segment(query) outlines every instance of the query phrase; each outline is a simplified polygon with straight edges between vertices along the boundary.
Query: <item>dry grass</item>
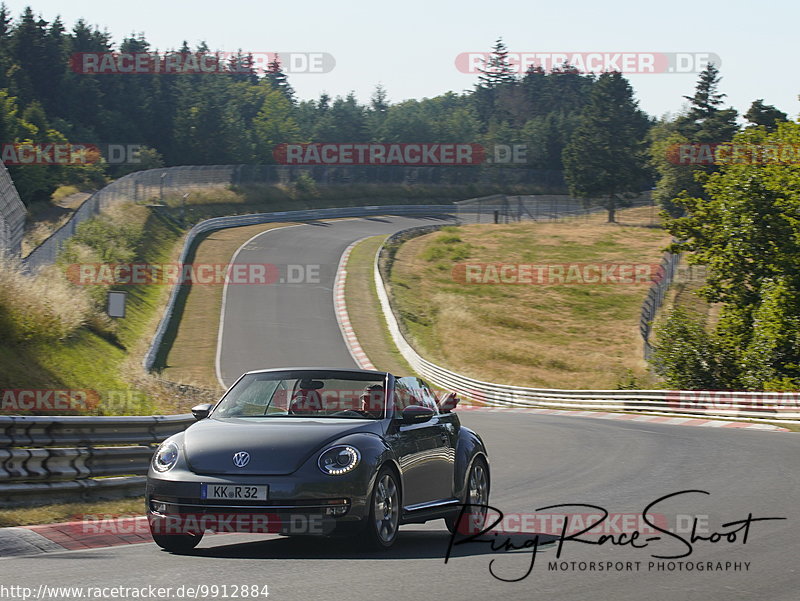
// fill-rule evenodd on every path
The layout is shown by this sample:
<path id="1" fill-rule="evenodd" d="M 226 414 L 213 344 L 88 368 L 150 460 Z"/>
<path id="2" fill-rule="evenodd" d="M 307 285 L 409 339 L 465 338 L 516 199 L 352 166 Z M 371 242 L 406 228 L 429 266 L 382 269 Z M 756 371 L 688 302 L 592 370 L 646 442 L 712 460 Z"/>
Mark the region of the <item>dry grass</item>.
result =
<path id="1" fill-rule="evenodd" d="M 61 271 L 54 267 L 43 269 L 34 276 L 24 274 L 20 264 L 16 260 L 0 258 L 0 331 L 11 340 L 21 342 L 64 339 L 87 322 L 93 313 L 93 305 L 89 295 L 69 283 Z"/>
<path id="2" fill-rule="evenodd" d="M 471 225 L 414 239 L 399 248 L 390 283 L 408 332 L 424 357 L 470 377 L 502 383 L 549 388 L 614 389 L 630 372 L 643 384 L 650 379 L 642 354 L 642 343 L 638 329 L 640 307 L 646 293 L 647 285 L 481 285 L 459 283 L 451 274 L 455 262 L 547 263 L 562 262 L 658 263 L 670 238 L 663 230 L 651 227 L 650 207 L 619 212 L 620 224 L 605 224 L 604 214 L 560 223 L 526 223 L 502 225 Z"/>
<path id="3" fill-rule="evenodd" d="M 0 527 L 23 526 L 74 521 L 80 521 L 83 515 L 94 515 L 125 516 L 144 515 L 144 497 L 138 497 L 113 501 L 70 503 L 0 510 Z"/>
<path id="4" fill-rule="evenodd" d="M 698 317 L 709 331 L 716 326 L 722 306 L 721 303 L 710 303 L 696 293 L 705 283 L 706 269 L 702 266 L 694 266 L 688 265 L 685 257 L 679 268 L 672 285 L 665 296 L 664 302 L 653 325 L 660 325 L 677 306 Z"/>
<path id="5" fill-rule="evenodd" d="M 51 201 L 57 204 L 60 204 L 66 199 L 71 196 L 79 195 L 81 191 L 77 186 L 71 185 L 62 185 L 57 188 L 51 195 Z M 69 208 L 75 208 L 74 206 Z"/>

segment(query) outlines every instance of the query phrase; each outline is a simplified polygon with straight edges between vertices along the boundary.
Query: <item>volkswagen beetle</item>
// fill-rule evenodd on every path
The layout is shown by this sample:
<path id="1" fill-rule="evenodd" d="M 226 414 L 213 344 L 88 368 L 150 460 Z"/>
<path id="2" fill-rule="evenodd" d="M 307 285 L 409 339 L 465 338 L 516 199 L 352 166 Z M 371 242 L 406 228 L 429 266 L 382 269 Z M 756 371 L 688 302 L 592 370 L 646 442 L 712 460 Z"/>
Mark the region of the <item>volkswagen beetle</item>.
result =
<path id="1" fill-rule="evenodd" d="M 396 541 L 399 525 L 443 518 L 451 533 L 465 517 L 477 528 L 483 527 L 491 482 L 486 448 L 478 434 L 461 425 L 453 409 L 458 400 L 453 393 L 440 400 L 423 381 L 415 377 L 398 377 L 384 371 L 294 368 L 261 370 L 244 374 L 215 405 L 199 405 L 192 410 L 197 422 L 163 442 L 153 456 L 147 479 L 146 508 L 153 538 L 160 547 L 173 552 L 187 552 L 198 544 L 206 531 L 273 532 L 289 535 L 345 535 L 359 537 L 371 547 L 388 548 Z M 476 507 L 468 513 L 461 508 Z"/>

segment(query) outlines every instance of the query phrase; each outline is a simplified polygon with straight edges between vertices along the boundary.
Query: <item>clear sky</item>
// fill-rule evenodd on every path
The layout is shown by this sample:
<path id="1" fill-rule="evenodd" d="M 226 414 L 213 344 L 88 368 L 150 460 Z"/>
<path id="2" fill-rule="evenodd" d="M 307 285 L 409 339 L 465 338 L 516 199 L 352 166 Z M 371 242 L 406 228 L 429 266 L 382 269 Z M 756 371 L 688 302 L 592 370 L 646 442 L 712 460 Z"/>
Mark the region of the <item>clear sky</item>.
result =
<path id="1" fill-rule="evenodd" d="M 184 38 L 192 47 L 204 40 L 212 50 L 266 52 L 327 52 L 336 59 L 336 67 L 327 74 L 292 74 L 289 79 L 301 99 L 314 98 L 324 91 L 333 96 L 354 92 L 361 102 L 368 100 L 378 82 L 384 84 L 391 102 L 471 89 L 477 76 L 458 72 L 455 57 L 464 52 L 488 51 L 497 37 L 502 36 L 511 52 L 711 52 L 721 57 L 722 90 L 728 103 L 743 113 L 754 99 L 761 98 L 797 119 L 800 110 L 800 77 L 795 61 L 800 54 L 800 3 L 796 0 L 705 2 L 655 2 L 619 0 L 571 0 L 563 2 L 509 0 L 505 2 L 408 0 L 391 4 L 364 0 L 220 1 L 198 0 L 138 0 L 134 1 L 40 0 L 33 2 L 6 0 L 6 4 L 16 18 L 27 4 L 48 21 L 60 15 L 69 29 L 79 17 L 110 32 L 115 44 L 128 34 L 142 32 L 153 46 L 161 50 L 179 47 Z M 656 73 L 628 75 L 643 109 L 652 115 L 678 112 L 696 84 L 697 74 Z"/>

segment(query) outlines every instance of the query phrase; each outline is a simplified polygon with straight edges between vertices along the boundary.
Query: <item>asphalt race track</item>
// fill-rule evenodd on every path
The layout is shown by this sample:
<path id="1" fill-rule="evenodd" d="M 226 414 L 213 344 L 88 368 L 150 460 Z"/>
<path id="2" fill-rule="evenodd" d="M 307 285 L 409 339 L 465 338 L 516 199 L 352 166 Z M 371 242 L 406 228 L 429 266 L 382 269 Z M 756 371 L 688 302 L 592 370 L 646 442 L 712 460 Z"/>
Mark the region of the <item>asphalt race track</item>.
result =
<path id="1" fill-rule="evenodd" d="M 649 512 L 672 527 L 680 514 L 680 537 L 690 539 L 691 518 L 700 517 L 698 533 L 721 541 L 696 540 L 689 556 L 667 560 L 652 557 L 685 555 L 690 545 L 646 527 L 634 544 L 588 544 L 566 539 L 558 559 L 554 535 L 542 535 L 531 573 L 533 532 L 513 537 L 512 542 L 523 549 L 509 552 L 476 542 L 454 546 L 449 563 L 443 562 L 450 538 L 442 522 L 405 526 L 395 547 L 388 552 L 366 552 L 348 541 L 263 535 L 209 535 L 192 556 L 171 555 L 148 544 L 0 559 L 1 585 L 124 586 L 268 585 L 270 600 L 430 600 L 515 599 L 693 601 L 744 599 L 771 601 L 800 600 L 800 530 L 798 522 L 800 436 L 795 434 L 678 426 L 519 413 L 466 411 L 461 420 L 482 434 L 489 450 L 493 478 L 491 504 L 506 514 L 530 514 L 542 507 L 559 504 L 592 504 L 614 514 L 606 521 L 637 519 L 648 504 L 662 497 L 685 490 L 707 491 L 682 494 L 655 505 Z M 236 262 L 321 265 L 319 283 L 229 287 L 226 303 L 220 370 L 227 385 L 244 370 L 265 366 L 324 365 L 347 367 L 355 365 L 340 335 L 332 306 L 332 281 L 341 253 L 354 240 L 373 234 L 390 232 L 425 220 L 389 218 L 348 220 L 280 229 L 256 237 L 239 254 Z M 752 521 L 744 541 L 744 528 L 729 523 L 747 519 L 781 517 L 785 520 Z M 569 514 L 598 513 L 598 509 L 567 507 L 549 511 Z M 487 537 L 499 548 L 507 537 Z M 735 535 L 711 537 L 713 532 L 728 533 L 740 529 Z"/>
<path id="2" fill-rule="evenodd" d="M 219 364 L 221 379 L 227 387 L 246 371 L 268 367 L 319 366 L 357 368 L 340 333 L 333 306 L 333 285 L 341 255 L 352 242 L 371 235 L 386 234 L 417 225 L 441 223 L 442 219 L 426 218 L 421 219 L 376 217 L 335 221 L 323 221 L 305 225 L 269 230 L 253 238 L 238 251 L 235 262 L 243 264 L 275 264 L 279 270 L 278 277 L 288 281 L 265 286 L 231 285 L 226 289 Z"/>

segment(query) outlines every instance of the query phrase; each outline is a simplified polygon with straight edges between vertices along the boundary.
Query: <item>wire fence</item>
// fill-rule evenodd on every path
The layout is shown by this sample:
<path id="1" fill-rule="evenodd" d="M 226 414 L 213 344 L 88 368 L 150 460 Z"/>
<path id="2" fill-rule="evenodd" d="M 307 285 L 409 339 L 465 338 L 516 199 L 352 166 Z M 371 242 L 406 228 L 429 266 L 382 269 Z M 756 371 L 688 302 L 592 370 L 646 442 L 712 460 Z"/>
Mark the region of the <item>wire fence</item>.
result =
<path id="1" fill-rule="evenodd" d="M 34 272 L 43 266 L 54 263 L 67 240 L 75 234 L 79 225 L 95 216 L 114 203 L 123 201 L 144 202 L 162 202 L 166 196 L 217 186 L 252 183 L 292 183 L 305 172 L 321 183 L 346 183 L 355 181 L 390 182 L 440 183 L 464 169 L 475 175 L 476 168 L 408 167 L 397 166 L 363 167 L 305 167 L 274 165 L 213 165 L 173 167 L 136 172 L 126 175 L 93 194 L 75 212 L 69 220 L 22 260 L 28 272 Z M 555 221 L 585 216 L 604 211 L 604 207 L 565 195 L 540 195 L 512 196 L 499 194 L 455 202 L 457 220 L 464 223 L 483 222 L 505 223 L 524 220 Z M 0 172 L 0 249 L 18 255 L 24 227 L 25 209 L 4 166 Z M 665 277 L 652 285 L 642 308 L 640 323 L 646 359 L 653 351 L 649 340 L 652 321 L 673 278 L 678 261 L 677 257 L 662 261 Z M 557 184 L 558 174 L 543 170 L 505 168 L 517 179 Z M 651 204 L 650 194 L 646 192 L 631 205 L 644 206 Z M 495 168 L 495 175 L 504 168 Z"/>
<path id="2" fill-rule="evenodd" d="M 530 195 L 520 196 L 498 194 L 464 200 L 455 203 L 459 220 L 464 223 L 508 223 L 526 220 L 541 221 L 559 221 L 584 217 L 607 211 L 602 205 L 565 195 Z M 630 202 L 630 207 L 653 206 L 649 191 L 642 193 L 640 197 Z M 656 223 L 657 217 L 654 211 L 651 217 L 651 225 Z"/>
<path id="3" fill-rule="evenodd" d="M 454 185 L 459 184 L 489 184 L 493 183 L 514 184 L 536 184 L 549 189 L 558 189 L 564 187 L 563 171 L 555 170 L 478 165 L 468 166 L 440 166 L 414 167 L 398 165 L 337 166 L 258 165 L 238 165 L 234 171 L 232 183 L 236 185 L 243 185 L 255 183 L 290 184 L 305 174 L 320 184 L 346 184 L 361 183 Z"/>
<path id="4" fill-rule="evenodd" d="M 667 252 L 662 258 L 658 276 L 649 289 L 646 297 L 642 305 L 640 316 L 640 331 L 643 341 L 643 353 L 646 360 L 651 358 L 653 351 L 653 346 L 650 339 L 654 320 L 658 311 L 663 304 L 667 291 L 674 281 L 680 261 L 680 255 Z"/>
<path id="5" fill-rule="evenodd" d="M 151 201 L 163 201 L 165 196 L 216 186 L 230 185 L 235 166 L 186 166 L 150 170 L 131 173 L 113 182 L 95 193 L 78 208 L 68 221 L 23 259 L 23 263 L 28 271 L 33 272 L 45 265 L 54 263 L 65 242 L 75 234 L 79 225 L 85 221 L 94 217 L 114 203 L 124 201 L 144 202 Z"/>
<path id="6" fill-rule="evenodd" d="M 23 265 L 31 273 L 45 265 L 52 264 L 68 239 L 72 237 L 81 223 L 95 216 L 113 203 L 121 201 L 150 202 L 162 202 L 166 196 L 219 186 L 257 184 L 257 183 L 290 185 L 306 174 L 319 184 L 384 183 L 449 185 L 470 183 L 534 184 L 547 188 L 563 187 L 563 174 L 559 171 L 504 167 L 479 167 L 335 166 L 239 165 L 209 165 L 172 167 L 135 172 L 122 177 L 96 192 L 77 209 L 70 219 L 23 259 Z M 4 167 L 0 173 L 0 249 L 19 256 L 24 228 L 26 211 Z"/>
<path id="7" fill-rule="evenodd" d="M 0 254 L 7 253 L 17 257 L 20 253 L 26 217 L 26 210 L 6 168 L 0 161 Z"/>

